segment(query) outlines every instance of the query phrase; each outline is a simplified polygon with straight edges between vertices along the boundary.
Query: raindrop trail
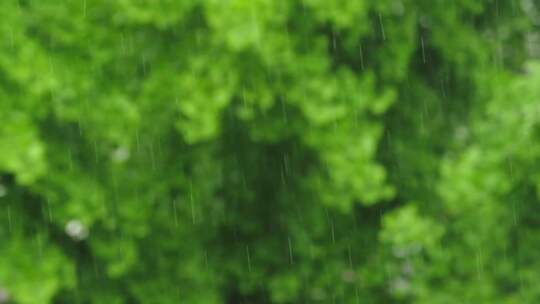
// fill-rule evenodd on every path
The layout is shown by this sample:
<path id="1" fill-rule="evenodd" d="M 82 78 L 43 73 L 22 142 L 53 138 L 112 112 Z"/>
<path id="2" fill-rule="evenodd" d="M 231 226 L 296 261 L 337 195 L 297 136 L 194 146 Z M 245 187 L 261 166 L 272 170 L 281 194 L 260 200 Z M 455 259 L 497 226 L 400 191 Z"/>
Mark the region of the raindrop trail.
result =
<path id="1" fill-rule="evenodd" d="M 360 45 L 359 48 L 360 61 L 361 69 L 364 70 L 364 61 L 363 54 L 362 45 Z"/>
<path id="2" fill-rule="evenodd" d="M 174 215 L 175 223 L 175 227 L 178 227 L 178 220 L 177 211 L 176 200 L 173 200 L 173 205 Z"/>
<path id="3" fill-rule="evenodd" d="M 335 243 L 335 232 L 333 220 L 331 222 L 331 231 L 332 239 L 332 243 Z"/>
<path id="4" fill-rule="evenodd" d="M 94 277 L 97 279 L 99 279 L 100 275 L 98 265 L 98 263 L 95 255 L 92 255 L 92 262 L 94 274 Z"/>
<path id="5" fill-rule="evenodd" d="M 14 36 L 13 29 L 11 28 L 9 28 L 10 34 L 10 47 L 13 49 L 15 47 Z"/>
<path id="6" fill-rule="evenodd" d="M 422 36 L 420 37 L 421 43 L 422 55 L 422 59 L 424 64 L 426 63 L 425 50 L 424 40 Z"/>
<path id="7" fill-rule="evenodd" d="M 42 248 L 43 246 L 41 238 L 39 234 L 36 234 L 36 245 L 38 249 L 38 256 L 41 258 L 43 255 L 43 248 Z"/>
<path id="8" fill-rule="evenodd" d="M 195 224 L 195 213 L 193 203 L 193 190 L 192 181 L 190 181 L 190 205 L 191 209 L 192 223 Z"/>
<path id="9" fill-rule="evenodd" d="M 12 230 L 12 224 L 11 209 L 9 205 L 7 207 L 8 221 L 8 225 L 9 231 L 11 234 Z"/>
<path id="10" fill-rule="evenodd" d="M 49 222 L 52 223 L 53 221 L 52 211 L 51 207 L 50 200 L 51 199 L 47 198 L 47 204 L 48 212 Z"/>
<path id="11" fill-rule="evenodd" d="M 351 251 L 351 247 L 349 243 L 348 247 L 348 251 L 349 265 L 352 270 L 353 267 L 352 256 Z"/>
<path id="12" fill-rule="evenodd" d="M 72 171 L 73 169 L 73 158 L 71 149 L 68 149 L 68 157 L 69 171 Z"/>
<path id="13" fill-rule="evenodd" d="M 246 245 L 246 252 L 247 258 L 248 268 L 248 272 L 251 273 L 251 260 L 249 248 L 249 245 Z"/>
<path id="14" fill-rule="evenodd" d="M 336 34 L 333 30 L 332 35 L 332 41 L 333 51 L 336 52 L 337 50 L 337 45 Z"/>
<path id="15" fill-rule="evenodd" d="M 292 246 L 290 237 L 288 237 L 289 254 L 289 256 L 291 265 L 292 264 L 294 263 L 293 256 Z"/>
<path id="16" fill-rule="evenodd" d="M 385 38 L 385 32 L 382 20 L 382 16 L 379 12 L 379 20 L 381 31 L 381 33 L 383 41 L 387 40 Z"/>
<path id="17" fill-rule="evenodd" d="M 94 153 L 94 158 L 96 165 L 98 162 L 98 152 L 97 143 L 94 139 L 93 143 Z"/>
<path id="18" fill-rule="evenodd" d="M 140 142 L 139 131 L 137 128 L 136 133 L 136 138 L 137 152 L 141 151 L 140 150 Z"/>
<path id="19" fill-rule="evenodd" d="M 154 151 L 153 143 L 150 143 L 150 153 L 151 161 L 152 171 L 155 171 L 156 169 L 156 163 Z"/>

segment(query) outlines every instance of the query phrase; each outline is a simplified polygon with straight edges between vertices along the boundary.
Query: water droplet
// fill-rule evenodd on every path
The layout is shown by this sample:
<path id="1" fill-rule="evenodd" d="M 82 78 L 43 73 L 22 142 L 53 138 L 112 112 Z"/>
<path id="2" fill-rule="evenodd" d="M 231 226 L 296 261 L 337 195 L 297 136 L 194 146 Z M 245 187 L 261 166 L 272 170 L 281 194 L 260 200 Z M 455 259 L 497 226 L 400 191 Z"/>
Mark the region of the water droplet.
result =
<path id="1" fill-rule="evenodd" d="M 122 163 L 128 160 L 130 156 L 130 153 L 128 149 L 124 147 L 117 147 L 112 153 L 111 157 L 113 161 L 118 163 Z"/>
<path id="2" fill-rule="evenodd" d="M 0 185 L 0 197 L 2 197 L 6 196 L 8 191 L 7 192 L 7 187 L 5 185 L 1 184 Z"/>
<path id="3" fill-rule="evenodd" d="M 65 230 L 66 234 L 70 236 L 73 239 L 79 241 L 86 239 L 88 236 L 89 232 L 85 225 L 79 220 L 70 220 L 66 225 Z"/>

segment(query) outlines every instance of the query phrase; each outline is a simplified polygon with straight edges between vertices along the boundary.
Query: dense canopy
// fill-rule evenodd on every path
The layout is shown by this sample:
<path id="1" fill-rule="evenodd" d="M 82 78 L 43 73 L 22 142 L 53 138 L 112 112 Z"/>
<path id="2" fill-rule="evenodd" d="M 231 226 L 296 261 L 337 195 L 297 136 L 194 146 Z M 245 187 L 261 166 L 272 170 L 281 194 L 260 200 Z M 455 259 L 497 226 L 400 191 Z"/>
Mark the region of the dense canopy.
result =
<path id="1" fill-rule="evenodd" d="M 120 0 L 2 0 L 0 8 L 0 303 L 228 303 L 540 303 L 540 86 L 540 31 L 540 12 L 531 0 Z"/>

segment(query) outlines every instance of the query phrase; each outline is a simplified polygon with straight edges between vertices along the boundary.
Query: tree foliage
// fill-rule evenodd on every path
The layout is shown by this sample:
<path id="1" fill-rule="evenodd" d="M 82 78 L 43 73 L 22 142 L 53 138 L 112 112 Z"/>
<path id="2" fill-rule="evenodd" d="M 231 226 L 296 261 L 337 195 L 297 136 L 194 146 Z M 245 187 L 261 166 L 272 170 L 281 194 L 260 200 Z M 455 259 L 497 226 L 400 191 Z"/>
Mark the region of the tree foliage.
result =
<path id="1" fill-rule="evenodd" d="M 0 288 L 16 303 L 506 303 L 536 303 L 540 298 L 540 277 L 538 228 L 540 169 L 540 64 L 532 61 L 537 12 L 533 1 L 345 0 L 205 0 L 142 0 L 94 1 L 6 0 L 0 6 Z"/>

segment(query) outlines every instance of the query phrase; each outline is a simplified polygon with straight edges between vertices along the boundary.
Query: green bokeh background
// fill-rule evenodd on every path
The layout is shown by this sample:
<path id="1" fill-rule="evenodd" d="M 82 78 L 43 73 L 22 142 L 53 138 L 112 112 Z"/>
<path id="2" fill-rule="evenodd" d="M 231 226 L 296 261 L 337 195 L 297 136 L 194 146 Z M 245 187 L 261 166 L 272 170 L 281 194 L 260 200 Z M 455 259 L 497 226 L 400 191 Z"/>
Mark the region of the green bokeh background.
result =
<path id="1" fill-rule="evenodd" d="M 229 303 L 430 303 L 540 303 L 540 62 L 540 4 L 532 0 L 1 0 L 0 5 L 0 303 L 40 304 L 53 303 Z"/>

